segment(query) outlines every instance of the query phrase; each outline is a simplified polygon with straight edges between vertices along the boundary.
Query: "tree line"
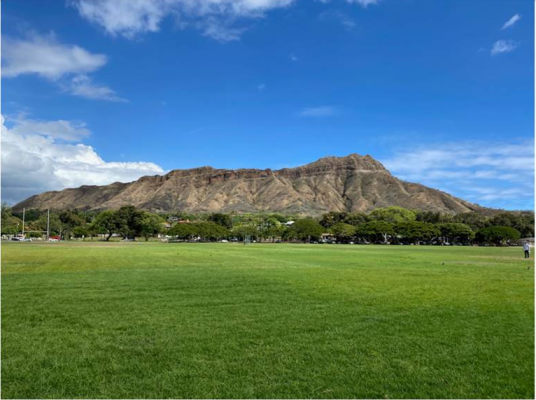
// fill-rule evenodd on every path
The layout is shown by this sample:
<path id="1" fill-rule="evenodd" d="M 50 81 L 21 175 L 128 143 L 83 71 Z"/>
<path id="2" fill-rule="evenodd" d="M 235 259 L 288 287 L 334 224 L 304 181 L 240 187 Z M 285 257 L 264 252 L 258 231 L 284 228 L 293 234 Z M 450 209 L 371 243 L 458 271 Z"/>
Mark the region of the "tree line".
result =
<path id="1" fill-rule="evenodd" d="M 123 206 L 117 210 L 95 211 L 66 210 L 50 212 L 50 234 L 59 236 L 63 239 L 99 237 L 107 241 L 116 236 L 124 238 L 143 238 L 147 240 L 160 234 L 175 240 L 192 241 L 243 240 L 248 237 L 253 240 L 274 242 L 285 241 L 348 243 L 464 245 L 477 244 L 510 245 L 520 238 L 534 236 L 534 212 L 501 212 L 488 216 L 475 212 L 456 214 L 411 210 L 400 207 L 379 208 L 369 213 L 329 212 L 318 218 L 272 213 L 243 214 L 229 213 L 196 214 L 180 213 L 152 213 L 129 206 Z M 25 230 L 29 236 L 42 236 L 47 226 L 47 213 L 39 210 L 27 210 L 25 214 Z M 15 213 L 4 203 L 2 209 L 2 235 L 14 235 L 22 231 L 21 213 Z"/>

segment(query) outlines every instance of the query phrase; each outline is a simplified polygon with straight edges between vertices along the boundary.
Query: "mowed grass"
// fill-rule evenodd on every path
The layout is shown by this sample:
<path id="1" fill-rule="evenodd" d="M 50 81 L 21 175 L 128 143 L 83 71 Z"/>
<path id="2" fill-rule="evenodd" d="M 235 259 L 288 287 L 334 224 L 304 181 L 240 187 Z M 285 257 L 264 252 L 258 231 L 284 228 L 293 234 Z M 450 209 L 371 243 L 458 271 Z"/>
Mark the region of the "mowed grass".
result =
<path id="1" fill-rule="evenodd" d="M 534 272 L 518 248 L 508 248 L 255 244 L 248 246 L 230 244 L 89 243 L 36 244 L 12 243 L 2 245 L 2 398 L 479 398 L 534 398 Z"/>

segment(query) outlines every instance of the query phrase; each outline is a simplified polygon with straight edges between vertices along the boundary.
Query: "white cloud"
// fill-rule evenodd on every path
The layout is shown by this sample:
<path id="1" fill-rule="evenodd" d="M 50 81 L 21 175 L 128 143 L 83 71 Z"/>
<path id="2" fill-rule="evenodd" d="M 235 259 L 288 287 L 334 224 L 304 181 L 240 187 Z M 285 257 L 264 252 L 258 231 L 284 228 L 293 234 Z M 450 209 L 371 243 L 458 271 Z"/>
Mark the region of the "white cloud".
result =
<path id="1" fill-rule="evenodd" d="M 25 74 L 36 74 L 49 79 L 57 79 L 67 74 L 71 74 L 86 73 L 94 71 L 106 64 L 107 60 L 106 56 L 102 54 L 93 54 L 86 50 L 76 45 L 67 45 L 58 43 L 53 35 L 45 36 L 40 36 L 33 34 L 26 40 L 19 40 L 6 37 L 2 38 L 2 75 L 5 77 L 14 77 Z"/>
<path id="2" fill-rule="evenodd" d="M 432 187 L 436 187 L 463 198 L 489 206 L 512 208 L 522 207 L 533 200 L 534 190 L 534 141 L 528 141 L 520 143 L 498 143 L 491 145 L 487 142 L 474 142 L 448 143 L 431 147 L 421 147 L 410 149 L 402 149 L 392 157 L 382 160 L 384 164 L 395 176 L 408 181 L 421 183 Z"/>
<path id="3" fill-rule="evenodd" d="M 298 114 L 299 116 L 304 117 L 327 117 L 336 115 L 338 112 L 337 108 L 333 106 L 318 106 L 320 107 L 303 108 Z"/>
<path id="4" fill-rule="evenodd" d="M 289 58 L 292 62 L 296 62 L 300 59 L 293 53 L 292 52 L 289 56 Z"/>
<path id="5" fill-rule="evenodd" d="M 369 5 L 373 5 L 378 4 L 380 0 L 345 0 L 349 3 L 358 4 L 366 8 Z"/>
<path id="6" fill-rule="evenodd" d="M 222 42 L 227 42 L 240 40 L 240 35 L 247 29 L 243 28 L 235 28 L 227 25 L 228 23 L 223 22 L 215 18 L 209 18 L 195 25 L 202 31 L 202 35 L 216 40 Z"/>
<path id="7" fill-rule="evenodd" d="M 109 34 L 113 36 L 122 36 L 130 39 L 144 33 L 159 31 L 162 20 L 168 16 L 172 16 L 180 27 L 192 27 L 201 30 L 202 34 L 223 42 L 227 41 L 238 40 L 244 29 L 231 26 L 235 21 L 242 18 L 257 18 L 262 17 L 264 13 L 272 9 L 287 7 L 296 0 L 75 0 L 71 3 L 76 7 L 82 17 L 95 24 L 99 25 Z"/>
<path id="8" fill-rule="evenodd" d="M 63 85 L 64 90 L 74 95 L 90 99 L 111 101 L 118 102 L 127 102 L 127 100 L 120 97 L 113 90 L 106 86 L 96 85 L 93 83 L 91 78 L 86 75 L 77 75 L 71 79 L 68 85 Z"/>
<path id="9" fill-rule="evenodd" d="M 69 187 L 77 187 L 81 185 L 102 185 L 114 182 L 129 182 L 145 175 L 163 174 L 164 170 L 158 165 L 148 162 L 105 162 L 92 147 L 81 143 L 71 144 L 59 142 L 55 139 L 63 139 L 67 136 L 69 140 L 74 140 L 78 137 L 87 136 L 89 132 L 84 124 L 62 121 L 43 121 L 17 120 L 12 128 L 7 128 L 2 118 L 1 154 L 2 178 L 2 200 L 12 203 L 18 202 L 32 195 L 51 190 L 59 190 Z M 73 130 L 83 132 L 70 135 L 57 134 L 63 130 L 69 132 Z"/>
<path id="10" fill-rule="evenodd" d="M 258 91 L 260 91 L 260 92 L 264 90 L 266 87 L 267 86 L 263 83 L 259 84 L 257 87 Z"/>
<path id="11" fill-rule="evenodd" d="M 42 36 L 33 33 L 25 40 L 3 37 L 2 42 L 3 49 L 2 56 L 2 77 L 13 78 L 21 75 L 34 74 L 53 81 L 66 92 L 76 96 L 92 99 L 122 102 L 127 101 L 118 96 L 113 90 L 106 86 L 93 84 L 91 78 L 86 74 L 97 70 L 107 63 L 107 57 L 102 54 L 94 54 L 76 45 L 68 45 L 59 43 L 54 35 Z"/>
<path id="12" fill-rule="evenodd" d="M 65 141 L 78 141 L 90 135 L 90 132 L 85 123 L 62 120 L 52 121 L 45 121 L 26 119 L 22 116 L 17 118 L 9 119 L 15 123 L 14 127 L 11 129 L 11 133 L 20 136 L 32 135 L 33 134 Z"/>
<path id="13" fill-rule="evenodd" d="M 319 16 L 320 20 L 326 21 L 329 20 L 335 21 L 342 25 L 347 31 L 352 31 L 356 26 L 356 22 L 347 15 L 337 10 L 328 10 L 323 12 Z"/>
<path id="14" fill-rule="evenodd" d="M 502 30 L 503 30 L 514 25 L 515 23 L 521 19 L 521 15 L 520 14 L 516 14 L 510 18 L 507 22 L 505 22 L 502 28 Z"/>
<path id="15" fill-rule="evenodd" d="M 491 55 L 496 55 L 498 54 L 512 52 L 518 45 L 517 43 L 511 40 L 497 40 L 493 45 L 490 51 Z"/>

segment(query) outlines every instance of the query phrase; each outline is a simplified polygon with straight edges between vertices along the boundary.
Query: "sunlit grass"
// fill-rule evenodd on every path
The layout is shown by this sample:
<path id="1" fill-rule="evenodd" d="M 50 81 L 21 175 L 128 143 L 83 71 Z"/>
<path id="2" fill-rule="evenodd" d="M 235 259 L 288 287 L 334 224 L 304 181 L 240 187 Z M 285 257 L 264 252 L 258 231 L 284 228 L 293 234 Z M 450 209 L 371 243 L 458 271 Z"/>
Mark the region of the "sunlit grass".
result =
<path id="1" fill-rule="evenodd" d="M 41 244 L 13 243 L 2 245 L 2 398 L 178 398 L 348 398 L 359 397 L 386 398 L 534 398 L 534 274 L 519 248 L 494 248 L 387 246 L 188 244 L 131 243 Z"/>

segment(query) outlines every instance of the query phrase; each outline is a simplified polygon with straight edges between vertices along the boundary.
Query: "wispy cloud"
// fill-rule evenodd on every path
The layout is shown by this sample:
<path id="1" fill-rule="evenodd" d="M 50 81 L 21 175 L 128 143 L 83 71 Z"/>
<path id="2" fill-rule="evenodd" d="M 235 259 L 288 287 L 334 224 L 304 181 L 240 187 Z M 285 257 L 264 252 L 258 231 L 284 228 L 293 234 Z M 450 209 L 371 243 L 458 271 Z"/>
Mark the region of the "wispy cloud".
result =
<path id="1" fill-rule="evenodd" d="M 342 25 L 347 31 L 351 31 L 356 27 L 356 23 L 346 14 L 340 11 L 336 10 L 326 10 L 319 15 L 319 19 L 322 21 L 335 21 Z"/>
<path id="2" fill-rule="evenodd" d="M 501 29 L 503 30 L 508 28 L 512 26 L 521 19 L 521 15 L 519 14 L 515 14 L 515 15 L 511 17 L 508 21 L 504 23 L 503 27 Z"/>
<path id="3" fill-rule="evenodd" d="M 118 96 L 113 90 L 106 86 L 93 84 L 87 73 L 95 72 L 107 63 L 107 57 L 102 54 L 95 54 L 78 46 L 60 43 L 54 34 L 42 35 L 33 33 L 24 39 L 15 39 L 5 36 L 2 41 L 3 48 L 2 57 L 2 76 L 8 78 L 13 78 L 23 75 L 33 74 L 49 80 L 60 86 L 64 91 L 76 96 L 99 100 L 116 101 L 127 101 Z"/>
<path id="4" fill-rule="evenodd" d="M 236 41 L 240 40 L 241 35 L 247 30 L 244 28 L 240 28 L 229 26 L 229 24 L 220 20 L 216 18 L 211 17 L 201 22 L 196 24 L 201 31 L 203 36 L 209 37 L 220 42 L 227 42 Z"/>
<path id="5" fill-rule="evenodd" d="M 497 55 L 503 53 L 507 53 L 511 52 L 517 48 L 519 44 L 511 40 L 497 40 L 493 45 L 490 51 L 491 55 Z"/>
<path id="6" fill-rule="evenodd" d="M 92 147 L 79 141 L 91 133 L 84 123 L 63 120 L 49 121 L 28 120 L 21 117 L 10 121 L 12 126 L 8 129 L 2 117 L 1 143 L 2 200 L 11 203 L 16 203 L 32 195 L 51 190 L 59 190 L 69 187 L 77 187 L 81 185 L 102 185 L 114 182 L 129 182 L 145 175 L 166 173 L 159 165 L 148 162 L 110 162 L 103 160 Z M 67 139 L 71 143 L 64 143 Z"/>
<path id="7" fill-rule="evenodd" d="M 259 84 L 257 87 L 258 91 L 260 91 L 260 92 L 264 90 L 266 87 L 267 86 L 263 83 Z"/>
<path id="8" fill-rule="evenodd" d="M 245 29 L 236 27 L 235 23 L 239 20 L 261 18 L 267 12 L 273 9 L 288 7 L 296 0 L 135 0 L 75 0 L 70 3 L 78 10 L 80 15 L 87 20 L 101 27 L 109 34 L 113 36 L 121 36 L 131 39 L 141 34 L 158 31 L 163 20 L 169 16 L 173 17 L 180 28 L 196 28 L 204 35 L 222 42 L 238 40 Z"/>
<path id="9" fill-rule="evenodd" d="M 378 4 L 381 0 L 345 0 L 349 3 L 358 4 L 366 8 L 367 6 L 372 5 Z"/>
<path id="10" fill-rule="evenodd" d="M 318 107 L 303 108 L 298 114 L 301 117 L 328 117 L 336 115 L 340 111 L 336 107 L 332 106 L 320 106 Z"/>
<path id="11" fill-rule="evenodd" d="M 293 53 L 292 52 L 289 56 L 289 58 L 292 62 L 296 62 L 300 59 Z"/>
<path id="12" fill-rule="evenodd" d="M 382 160 L 386 167 L 395 175 L 405 180 L 439 188 L 458 196 L 484 205 L 511 208 L 526 207 L 534 201 L 534 141 L 529 141 L 514 143 L 498 143 L 491 145 L 486 142 L 471 142 L 449 143 L 425 147 L 399 149 L 393 156 Z"/>
<path id="13" fill-rule="evenodd" d="M 77 75 L 70 81 L 68 85 L 64 86 L 64 89 L 74 95 L 96 100 L 103 100 L 115 102 L 128 102 L 128 100 L 122 98 L 117 95 L 115 91 L 106 86 L 94 84 L 91 78 L 86 75 Z"/>

